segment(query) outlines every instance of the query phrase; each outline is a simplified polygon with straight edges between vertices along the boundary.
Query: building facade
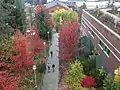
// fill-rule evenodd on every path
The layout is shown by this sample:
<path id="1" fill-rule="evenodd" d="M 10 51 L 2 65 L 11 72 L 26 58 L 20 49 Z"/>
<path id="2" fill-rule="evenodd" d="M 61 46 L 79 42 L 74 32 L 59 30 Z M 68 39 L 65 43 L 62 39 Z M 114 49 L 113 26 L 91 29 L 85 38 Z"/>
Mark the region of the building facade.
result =
<path id="1" fill-rule="evenodd" d="M 46 4 L 47 2 L 47 0 L 36 0 L 36 3 L 39 4 Z"/>
<path id="2" fill-rule="evenodd" d="M 42 4 L 46 4 L 47 2 L 47 0 L 22 0 L 26 3 L 30 3 L 31 5 L 36 4 L 34 5 Z"/>
<path id="3" fill-rule="evenodd" d="M 116 69 L 119 65 L 120 67 L 120 45 L 119 47 L 120 43 L 120 35 L 119 35 L 112 30 L 102 23 L 97 19 L 86 11 L 84 9 L 82 12 L 81 25 L 81 27 L 82 35 L 89 36 L 92 38 L 92 43 L 93 41 L 94 47 L 95 45 L 97 50 L 99 53 L 101 57 L 102 55 L 103 61 L 103 66 L 112 74 L 114 74 L 114 69 Z"/>

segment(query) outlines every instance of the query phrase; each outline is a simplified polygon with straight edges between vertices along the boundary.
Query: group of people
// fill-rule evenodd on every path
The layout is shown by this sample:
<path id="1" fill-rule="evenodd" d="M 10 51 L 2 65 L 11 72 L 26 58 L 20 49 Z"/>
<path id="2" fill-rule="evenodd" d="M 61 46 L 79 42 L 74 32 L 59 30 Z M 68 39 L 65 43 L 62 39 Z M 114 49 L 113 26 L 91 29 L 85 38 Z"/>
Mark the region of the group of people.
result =
<path id="1" fill-rule="evenodd" d="M 51 70 L 51 66 L 49 62 L 47 66 L 48 68 L 48 72 L 49 74 Z M 55 72 L 55 64 L 52 64 L 52 72 Z M 52 59 L 53 55 L 53 51 L 50 51 L 51 57 Z"/>

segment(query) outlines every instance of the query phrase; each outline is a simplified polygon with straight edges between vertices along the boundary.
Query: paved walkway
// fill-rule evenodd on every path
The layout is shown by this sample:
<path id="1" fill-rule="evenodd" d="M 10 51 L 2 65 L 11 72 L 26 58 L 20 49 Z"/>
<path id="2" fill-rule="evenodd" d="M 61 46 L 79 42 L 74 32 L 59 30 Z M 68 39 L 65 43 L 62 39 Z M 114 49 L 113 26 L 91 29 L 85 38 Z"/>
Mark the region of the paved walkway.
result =
<path id="1" fill-rule="evenodd" d="M 52 44 L 50 48 L 49 55 L 47 63 L 50 63 L 50 66 L 51 68 L 53 63 L 54 65 L 55 63 L 55 72 L 52 72 L 52 68 L 51 69 L 50 73 L 48 73 L 48 69 L 47 67 L 46 71 L 43 81 L 43 86 L 42 90 L 58 90 L 59 75 L 59 65 L 58 52 L 58 48 L 59 50 L 58 45 L 58 33 L 54 33 L 52 37 Z M 50 56 L 50 52 L 52 49 L 53 53 L 53 57 Z"/>

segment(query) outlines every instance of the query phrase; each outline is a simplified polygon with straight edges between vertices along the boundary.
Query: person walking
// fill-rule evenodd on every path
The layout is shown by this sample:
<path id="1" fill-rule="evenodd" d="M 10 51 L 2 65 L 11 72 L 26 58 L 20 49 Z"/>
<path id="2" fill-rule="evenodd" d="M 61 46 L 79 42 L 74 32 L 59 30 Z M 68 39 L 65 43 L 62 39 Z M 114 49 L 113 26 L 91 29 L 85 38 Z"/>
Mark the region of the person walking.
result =
<path id="1" fill-rule="evenodd" d="M 48 68 L 48 73 L 50 73 L 50 66 L 49 62 L 47 66 Z"/>
<path id="2" fill-rule="evenodd" d="M 55 65 L 53 63 L 52 67 L 54 73 L 55 70 Z"/>
<path id="3" fill-rule="evenodd" d="M 50 51 L 51 57 L 53 57 L 53 51 Z"/>

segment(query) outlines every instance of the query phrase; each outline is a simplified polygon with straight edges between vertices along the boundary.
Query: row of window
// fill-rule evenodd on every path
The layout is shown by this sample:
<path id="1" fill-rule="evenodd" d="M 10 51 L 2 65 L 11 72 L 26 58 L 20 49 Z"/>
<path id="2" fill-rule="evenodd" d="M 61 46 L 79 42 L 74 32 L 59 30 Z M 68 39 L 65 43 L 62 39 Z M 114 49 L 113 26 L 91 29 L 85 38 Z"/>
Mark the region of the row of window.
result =
<path id="1" fill-rule="evenodd" d="M 81 22 L 86 29 L 86 24 L 84 20 L 81 20 Z"/>
<path id="2" fill-rule="evenodd" d="M 100 39 L 99 44 L 104 51 L 105 54 L 109 57 L 110 54 L 110 50 L 104 45 L 103 40 L 102 42 Z M 91 33 L 92 37 L 95 37 L 95 34 L 92 30 Z"/>
<path id="3" fill-rule="evenodd" d="M 104 46 L 103 40 L 102 42 L 100 39 L 99 44 L 101 48 L 105 54 L 105 55 L 109 57 L 110 55 L 110 51 L 106 46 L 105 44 Z M 95 33 L 89 28 L 90 34 L 93 38 L 95 37 Z M 86 25 L 85 21 L 83 20 L 82 19 L 82 23 Z"/>
<path id="4" fill-rule="evenodd" d="M 110 55 L 110 51 L 104 44 L 100 39 L 99 44 L 104 51 L 107 56 L 109 56 Z"/>

